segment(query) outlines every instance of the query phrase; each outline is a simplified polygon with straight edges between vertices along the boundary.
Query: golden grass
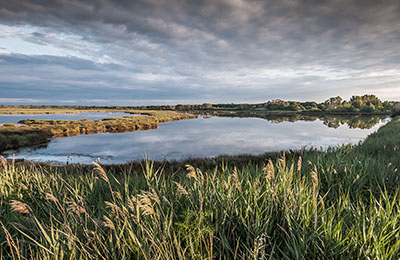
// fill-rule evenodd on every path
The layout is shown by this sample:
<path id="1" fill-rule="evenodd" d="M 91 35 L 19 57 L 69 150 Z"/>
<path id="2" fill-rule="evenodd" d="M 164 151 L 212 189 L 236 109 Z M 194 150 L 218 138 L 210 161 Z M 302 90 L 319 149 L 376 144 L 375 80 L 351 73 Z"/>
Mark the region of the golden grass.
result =
<path id="1" fill-rule="evenodd" d="M 119 118 L 108 118 L 101 120 L 40 120 L 32 119 L 22 120 L 23 126 L 4 126 L 0 127 L 0 151 L 35 145 L 48 142 L 52 138 L 74 136 L 84 134 L 90 134 L 111 132 L 112 133 L 127 132 L 150 129 L 156 129 L 160 123 L 164 123 L 172 121 L 197 118 L 190 114 L 179 113 L 171 111 L 158 111 L 136 110 L 96 110 L 96 112 L 112 111 L 113 112 L 124 112 L 132 114 L 139 114 L 142 116 L 130 116 Z M 85 110 L 50 110 L 42 109 L 41 113 L 51 112 L 54 113 L 60 112 L 61 113 L 71 112 L 72 113 L 85 112 Z M 32 110 L 16 109 L 13 113 L 38 113 L 37 109 Z M 7 111 L 0 109 L 0 113 Z"/>
<path id="2" fill-rule="evenodd" d="M 63 113 L 69 114 L 73 113 L 94 112 L 124 112 L 127 110 L 121 109 L 116 109 L 98 108 L 88 109 L 90 108 L 84 109 L 73 108 L 53 107 L 51 108 L 47 107 L 41 108 L 37 107 L 33 108 L 26 108 L 20 107 L 16 106 L 18 107 L 0 107 L 0 114 L 59 114 Z"/>

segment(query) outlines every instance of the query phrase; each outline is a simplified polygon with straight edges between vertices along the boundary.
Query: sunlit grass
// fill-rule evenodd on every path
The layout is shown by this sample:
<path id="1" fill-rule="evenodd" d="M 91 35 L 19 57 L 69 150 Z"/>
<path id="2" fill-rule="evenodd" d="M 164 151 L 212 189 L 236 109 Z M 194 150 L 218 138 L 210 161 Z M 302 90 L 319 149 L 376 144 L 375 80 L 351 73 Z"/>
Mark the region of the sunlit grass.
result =
<path id="1" fill-rule="evenodd" d="M 196 118 L 196 116 L 189 114 L 179 113 L 171 111 L 155 111 L 133 110 L 122 110 L 122 112 L 134 114 L 139 114 L 142 116 L 128 116 L 120 118 L 108 118 L 101 120 L 44 120 L 32 119 L 22 120 L 23 126 L 8 125 L 0 126 L 0 152 L 11 149 L 17 149 L 23 147 L 41 144 L 49 142 L 52 138 L 74 136 L 84 134 L 90 134 L 112 132 L 112 133 L 138 131 L 136 130 L 156 129 L 162 123 L 179 120 Z M 73 111 L 85 112 L 87 110 L 70 110 Z M 58 113 L 60 111 L 50 110 L 50 112 Z M 41 114 L 49 110 L 42 109 Z M 26 110 L 15 110 L 21 113 Z"/>

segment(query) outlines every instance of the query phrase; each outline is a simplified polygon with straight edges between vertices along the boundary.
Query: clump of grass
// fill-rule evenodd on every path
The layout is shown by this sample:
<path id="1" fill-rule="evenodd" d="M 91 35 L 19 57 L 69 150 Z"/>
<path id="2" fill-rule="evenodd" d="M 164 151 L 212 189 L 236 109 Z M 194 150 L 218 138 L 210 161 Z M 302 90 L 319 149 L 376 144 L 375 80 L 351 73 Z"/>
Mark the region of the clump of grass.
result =
<path id="1" fill-rule="evenodd" d="M 14 124 L 8 123 L 6 123 L 1 126 L 6 127 L 16 127 L 16 125 Z"/>

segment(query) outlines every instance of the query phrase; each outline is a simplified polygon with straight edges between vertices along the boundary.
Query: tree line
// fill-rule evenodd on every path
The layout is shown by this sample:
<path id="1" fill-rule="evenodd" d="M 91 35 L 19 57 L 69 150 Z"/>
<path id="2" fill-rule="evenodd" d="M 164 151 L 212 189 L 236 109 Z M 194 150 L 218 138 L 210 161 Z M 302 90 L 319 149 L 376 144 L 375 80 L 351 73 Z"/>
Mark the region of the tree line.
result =
<path id="1" fill-rule="evenodd" d="M 27 105 L 19 106 L 17 107 L 30 108 L 50 108 L 97 109 L 101 108 L 110 109 L 129 109 L 152 110 L 165 110 L 188 111 L 194 111 L 198 110 L 202 111 L 215 110 L 246 111 L 291 111 L 295 112 L 308 111 L 313 111 L 344 112 L 359 112 L 363 113 L 382 112 L 387 113 L 400 114 L 400 101 L 381 101 L 376 95 L 364 95 L 362 96 L 353 96 L 348 100 L 343 100 L 340 96 L 332 97 L 323 102 L 319 103 L 312 101 L 307 102 L 291 101 L 286 101 L 278 99 L 256 104 L 244 103 L 237 104 L 233 103 L 223 104 L 212 104 L 208 103 L 198 104 L 157 105 L 143 106 L 62 106 L 44 105 L 40 106 L 32 105 Z M 0 105 L 0 107 L 11 107 L 13 106 Z"/>
<path id="2" fill-rule="evenodd" d="M 366 113 L 371 112 L 395 112 L 400 113 L 400 102 L 396 101 L 381 101 L 376 95 L 364 95 L 362 96 L 352 96 L 348 101 L 343 99 L 339 96 L 330 98 L 323 102 L 319 103 L 312 101 L 307 102 L 291 101 L 286 101 L 279 99 L 268 101 L 263 103 L 253 104 L 244 103 L 238 104 L 231 103 L 229 104 L 211 104 L 207 103 L 190 105 L 191 104 L 186 104 L 155 106 L 144 106 L 139 108 L 144 109 L 153 109 L 186 111 L 197 110 L 231 110 L 240 111 L 245 110 L 264 111 L 321 111 L 344 112 L 362 112 Z"/>

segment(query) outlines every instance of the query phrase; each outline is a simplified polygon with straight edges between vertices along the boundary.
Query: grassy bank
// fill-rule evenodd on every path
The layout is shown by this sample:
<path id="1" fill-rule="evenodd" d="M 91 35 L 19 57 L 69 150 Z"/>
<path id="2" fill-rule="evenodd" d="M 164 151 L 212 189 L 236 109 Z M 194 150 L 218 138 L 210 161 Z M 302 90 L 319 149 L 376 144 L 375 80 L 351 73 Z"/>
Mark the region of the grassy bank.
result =
<path id="1" fill-rule="evenodd" d="M 85 166 L 56 167 L 43 165 L 7 164 L 4 160 L 0 172 L 0 242 L 0 258 L 57 259 L 398 259 L 400 255 L 399 231 L 400 227 L 399 173 L 400 121 L 396 119 L 389 123 L 358 146 L 346 146 L 331 149 L 324 153 L 316 151 L 305 151 L 294 154 L 270 154 L 271 161 L 264 156 L 246 157 L 221 157 L 214 160 L 190 161 L 194 165 L 185 167 L 177 163 L 158 164 L 160 168 L 150 162 L 143 162 L 140 168 L 137 164 L 89 168 Z"/>
<path id="2" fill-rule="evenodd" d="M 6 107 L 0 107 L 0 114 L 28 114 L 26 115 L 33 114 L 71 114 L 75 113 L 94 112 L 125 112 L 124 110 L 120 109 L 94 108 L 90 108 L 88 107 L 84 108 L 80 108 L 56 106 L 51 107 L 47 106 L 31 106 L 28 108 L 21 106 L 8 106 Z"/>
<path id="3" fill-rule="evenodd" d="M 9 124 L 0 127 L 0 152 L 2 151 L 40 144 L 48 142 L 51 138 L 73 136 L 84 134 L 89 134 L 110 132 L 114 133 L 121 132 L 127 132 L 139 130 L 156 129 L 160 123 L 162 123 L 179 120 L 195 118 L 196 116 L 189 114 L 179 113 L 171 111 L 152 111 L 130 110 L 123 110 L 119 111 L 134 114 L 142 114 L 142 116 L 136 116 L 117 118 L 108 118 L 101 120 L 36 120 L 34 119 L 22 120 L 23 126 L 17 126 Z M 42 109 L 42 113 L 61 112 L 56 110 L 50 110 Z M 21 110 L 16 110 L 13 112 L 24 112 Z M 62 113 L 66 113 L 66 110 L 62 110 Z M 85 110 L 75 110 L 81 112 Z"/>

